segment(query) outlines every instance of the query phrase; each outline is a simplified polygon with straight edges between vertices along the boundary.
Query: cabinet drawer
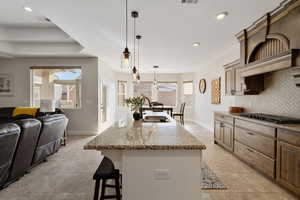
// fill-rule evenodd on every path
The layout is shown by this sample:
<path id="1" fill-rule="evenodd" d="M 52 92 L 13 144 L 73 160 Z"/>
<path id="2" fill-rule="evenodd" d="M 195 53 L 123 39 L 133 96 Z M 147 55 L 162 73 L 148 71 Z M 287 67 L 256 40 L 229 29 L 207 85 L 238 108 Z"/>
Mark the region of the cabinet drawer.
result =
<path id="1" fill-rule="evenodd" d="M 268 136 L 275 137 L 276 129 L 277 128 L 262 125 L 260 124 L 255 123 L 242 120 L 238 119 L 235 120 L 235 125 L 241 128 L 242 128 L 253 131 L 260 133 L 261 133 Z"/>
<path id="2" fill-rule="evenodd" d="M 275 138 L 273 139 L 269 137 L 266 137 L 258 133 L 249 131 L 247 130 L 236 127 L 235 130 L 235 139 L 240 142 L 246 145 L 251 147 L 256 150 L 270 157 L 275 159 Z"/>
<path id="3" fill-rule="evenodd" d="M 217 120 L 231 124 L 233 124 L 234 120 L 234 118 L 229 116 L 217 113 L 215 113 L 214 116 L 215 120 Z"/>
<path id="4" fill-rule="evenodd" d="M 300 147 L 300 133 L 282 129 L 278 129 L 277 132 L 278 132 L 277 135 L 278 140 L 283 141 L 296 146 L 296 147 Z"/>
<path id="5" fill-rule="evenodd" d="M 235 142 L 235 146 L 234 153 L 242 160 L 243 160 L 251 166 L 255 168 L 268 176 L 274 179 L 275 177 L 275 160 L 268 157 L 258 152 L 253 149 L 242 144 L 236 141 Z"/>

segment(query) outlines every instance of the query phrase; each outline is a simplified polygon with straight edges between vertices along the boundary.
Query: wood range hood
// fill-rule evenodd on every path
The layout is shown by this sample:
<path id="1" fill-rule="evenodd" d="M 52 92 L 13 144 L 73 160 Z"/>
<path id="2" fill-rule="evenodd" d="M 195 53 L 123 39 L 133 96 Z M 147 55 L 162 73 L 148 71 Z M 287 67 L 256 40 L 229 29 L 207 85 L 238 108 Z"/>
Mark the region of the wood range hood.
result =
<path id="1" fill-rule="evenodd" d="M 300 66 L 300 41 L 299 37 L 300 33 L 300 1 L 296 0 L 285 0 L 275 9 L 256 21 L 249 27 L 243 30 L 235 36 L 240 42 L 240 62 L 241 66 L 240 75 L 242 78 L 246 78 L 264 74 L 267 73 Z"/>
<path id="2" fill-rule="evenodd" d="M 293 49 L 283 52 L 278 55 L 263 59 L 250 63 L 247 64 L 241 71 L 241 76 L 244 77 L 248 77 L 263 74 L 265 73 L 277 71 L 297 66 L 297 62 L 296 61 L 300 51 L 299 49 Z"/>

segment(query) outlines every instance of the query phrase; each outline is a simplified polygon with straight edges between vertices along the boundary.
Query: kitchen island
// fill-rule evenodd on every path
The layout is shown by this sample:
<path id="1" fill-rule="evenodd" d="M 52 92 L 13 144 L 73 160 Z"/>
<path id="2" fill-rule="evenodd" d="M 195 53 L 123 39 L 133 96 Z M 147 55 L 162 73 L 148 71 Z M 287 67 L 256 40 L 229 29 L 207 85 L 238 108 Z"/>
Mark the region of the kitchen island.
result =
<path id="1" fill-rule="evenodd" d="M 198 139 L 173 120 L 167 123 L 153 123 L 133 122 L 133 124 L 125 128 L 111 127 L 96 137 L 83 147 L 84 149 L 101 151 L 101 154 L 108 157 L 114 161 L 116 167 L 121 170 L 123 178 L 123 183 L 122 194 L 124 200 L 180 200 L 184 199 L 195 200 L 199 200 L 201 195 L 201 180 L 202 150 L 206 149 L 205 145 L 201 143 Z"/>

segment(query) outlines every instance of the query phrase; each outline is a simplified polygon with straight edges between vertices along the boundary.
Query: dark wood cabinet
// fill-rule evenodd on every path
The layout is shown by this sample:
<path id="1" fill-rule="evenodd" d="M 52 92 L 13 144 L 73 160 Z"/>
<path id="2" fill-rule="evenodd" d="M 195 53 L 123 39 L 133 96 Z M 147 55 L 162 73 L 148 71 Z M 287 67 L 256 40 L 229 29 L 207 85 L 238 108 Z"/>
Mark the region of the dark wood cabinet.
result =
<path id="1" fill-rule="evenodd" d="M 222 139 L 223 141 L 222 136 L 223 134 L 222 129 L 222 125 L 220 121 L 215 121 L 214 124 L 215 122 L 214 127 L 214 136 L 215 142 L 220 143 L 222 143 Z"/>
<path id="2" fill-rule="evenodd" d="M 244 95 L 244 80 L 241 76 L 241 67 L 236 67 L 238 68 L 234 68 L 234 78 L 235 76 L 234 83 L 236 84 L 234 84 L 235 86 L 234 95 Z"/>
<path id="3" fill-rule="evenodd" d="M 295 146 L 288 144 L 284 142 L 278 142 L 277 157 L 277 181 L 284 186 L 288 188 L 296 193 L 300 195 L 300 147 Z"/>
<path id="4" fill-rule="evenodd" d="M 230 68 L 225 70 L 225 94 L 228 96 L 233 95 L 235 91 L 234 80 L 235 76 L 234 71 L 234 69 Z"/>
<path id="5" fill-rule="evenodd" d="M 224 147 L 231 151 L 233 151 L 234 144 L 233 143 L 234 139 L 233 130 L 233 126 L 228 124 L 225 124 L 224 122 L 222 129 L 223 127 L 223 143 Z"/>
<path id="6" fill-rule="evenodd" d="M 240 159 L 257 170 L 274 180 L 279 184 L 300 196 L 300 133 L 293 130 L 281 128 L 275 125 L 256 122 L 252 120 L 251 121 L 246 118 L 242 118 L 235 115 L 218 112 L 214 112 L 214 139 L 215 143 L 232 152 Z"/>
<path id="7" fill-rule="evenodd" d="M 277 150 L 277 180 L 280 184 L 294 192 L 300 196 L 300 133 L 292 131 L 282 129 L 278 129 L 278 134 L 277 139 L 278 137 Z"/>
<path id="8" fill-rule="evenodd" d="M 222 146 L 228 150 L 233 152 L 234 146 L 233 141 L 234 143 L 234 130 L 233 125 L 234 124 L 230 124 L 230 120 L 233 123 L 233 118 L 230 117 L 230 119 L 228 117 L 224 116 L 218 116 L 217 119 L 224 119 L 223 121 L 215 120 L 214 125 L 214 137 L 215 143 L 216 143 Z"/>
<path id="9" fill-rule="evenodd" d="M 225 70 L 225 95 L 229 96 L 252 95 L 256 95 L 260 93 L 260 92 L 264 90 L 264 75 L 259 75 L 245 78 L 241 76 L 242 70 L 245 68 L 240 66 L 240 64 L 239 60 L 238 60 L 223 66 Z"/>
<path id="10" fill-rule="evenodd" d="M 236 84 L 236 80 L 240 80 L 240 77 L 237 76 L 237 68 L 239 65 L 239 60 L 238 60 L 224 66 L 225 70 L 225 94 L 228 96 L 235 95 L 236 93 L 237 88 Z"/>

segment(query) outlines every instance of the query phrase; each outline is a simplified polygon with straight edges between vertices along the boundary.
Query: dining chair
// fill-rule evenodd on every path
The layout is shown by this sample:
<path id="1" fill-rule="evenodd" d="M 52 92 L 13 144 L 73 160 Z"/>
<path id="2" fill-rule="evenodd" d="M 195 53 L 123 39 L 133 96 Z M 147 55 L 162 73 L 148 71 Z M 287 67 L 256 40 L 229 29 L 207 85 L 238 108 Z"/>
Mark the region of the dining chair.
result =
<path id="1" fill-rule="evenodd" d="M 183 126 L 184 124 L 184 115 L 185 107 L 186 103 L 185 102 L 181 104 L 180 111 L 179 113 L 173 113 L 172 117 L 175 119 L 175 117 L 180 117 L 180 122 Z"/>

